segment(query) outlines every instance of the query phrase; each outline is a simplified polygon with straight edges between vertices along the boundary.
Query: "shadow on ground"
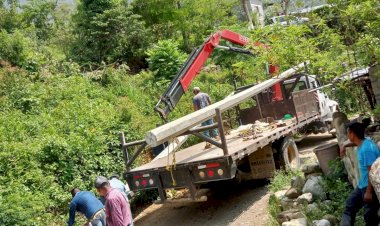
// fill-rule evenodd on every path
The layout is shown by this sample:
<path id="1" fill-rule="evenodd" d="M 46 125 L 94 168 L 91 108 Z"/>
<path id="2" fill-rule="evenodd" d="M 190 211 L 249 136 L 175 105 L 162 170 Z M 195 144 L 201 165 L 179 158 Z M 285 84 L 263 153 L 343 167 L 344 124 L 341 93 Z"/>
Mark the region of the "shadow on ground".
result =
<path id="1" fill-rule="evenodd" d="M 208 201 L 199 203 L 187 203 L 165 204 L 154 204 L 136 218 L 135 222 L 135 226 L 144 226 L 153 225 L 157 226 L 166 225 L 189 225 L 193 226 L 198 225 L 227 225 L 231 223 L 243 213 L 251 207 L 253 203 L 261 199 L 267 194 L 267 180 L 260 180 L 258 181 L 250 181 L 239 184 L 228 182 L 224 182 L 212 183 L 210 187 L 211 189 L 208 195 Z M 258 225 L 253 222 L 249 225 Z"/>

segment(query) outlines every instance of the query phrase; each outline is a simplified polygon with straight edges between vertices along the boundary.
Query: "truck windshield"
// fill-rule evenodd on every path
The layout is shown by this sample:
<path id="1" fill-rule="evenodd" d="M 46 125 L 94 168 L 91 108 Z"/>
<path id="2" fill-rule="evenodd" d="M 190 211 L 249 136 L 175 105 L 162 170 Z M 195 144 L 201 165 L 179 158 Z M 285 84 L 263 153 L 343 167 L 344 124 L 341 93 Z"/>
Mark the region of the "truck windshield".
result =
<path id="1" fill-rule="evenodd" d="M 306 83 L 303 81 L 298 81 L 296 85 L 295 85 L 293 90 L 291 90 L 294 84 L 295 83 L 290 83 L 284 84 L 285 89 L 287 94 L 290 94 L 295 91 L 299 91 L 302 90 L 307 89 Z"/>

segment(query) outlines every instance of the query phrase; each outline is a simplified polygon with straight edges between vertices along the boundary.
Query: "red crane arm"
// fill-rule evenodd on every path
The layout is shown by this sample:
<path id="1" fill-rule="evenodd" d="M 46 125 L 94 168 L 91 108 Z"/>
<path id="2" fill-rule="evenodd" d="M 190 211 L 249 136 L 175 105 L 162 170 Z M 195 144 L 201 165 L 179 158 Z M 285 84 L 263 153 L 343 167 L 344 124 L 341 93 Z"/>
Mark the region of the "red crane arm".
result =
<path id="1" fill-rule="evenodd" d="M 249 39 L 244 36 L 228 30 L 222 30 L 210 36 L 204 43 L 204 44 L 195 49 L 190 55 L 180 70 L 174 78 L 168 88 L 154 108 L 160 115 L 165 120 L 167 116 L 175 107 L 183 95 L 189 88 L 191 83 L 207 60 L 215 48 L 217 48 L 221 39 L 224 39 L 235 44 L 243 46 L 247 45 L 249 43 Z M 234 47 L 222 47 L 230 50 L 246 54 L 251 54 L 250 51 Z M 282 99 L 280 87 L 278 86 L 275 90 L 275 99 L 279 100 Z M 277 66 L 270 65 L 270 74 L 275 74 L 279 71 Z M 269 48 L 269 47 L 261 43 L 257 42 L 253 45 Z"/>
<path id="2" fill-rule="evenodd" d="M 218 46 L 221 39 L 224 39 L 231 42 L 235 44 L 241 45 L 243 46 L 249 43 L 249 39 L 242 35 L 236 33 L 229 30 L 222 30 L 210 36 L 210 38 L 203 43 L 203 47 L 199 54 L 194 60 L 180 81 L 182 87 L 185 92 L 187 91 L 192 81 L 199 72 L 213 51 Z"/>

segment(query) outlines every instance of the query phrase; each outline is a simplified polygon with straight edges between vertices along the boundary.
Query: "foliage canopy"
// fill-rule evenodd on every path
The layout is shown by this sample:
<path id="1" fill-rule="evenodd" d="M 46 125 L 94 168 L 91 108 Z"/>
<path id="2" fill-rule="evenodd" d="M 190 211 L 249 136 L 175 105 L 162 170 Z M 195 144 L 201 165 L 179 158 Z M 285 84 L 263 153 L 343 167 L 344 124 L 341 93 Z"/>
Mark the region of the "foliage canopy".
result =
<path id="1" fill-rule="evenodd" d="M 269 63 L 277 64 L 284 70 L 304 60 L 311 60 L 311 65 L 307 70 L 327 82 L 351 68 L 368 66 L 378 62 L 380 54 L 380 23 L 379 2 L 374 0 L 327 1 L 332 5 L 307 14 L 310 19 L 308 24 L 287 26 L 267 26 L 250 30 L 241 15 L 241 1 L 231 0 L 182 0 L 178 1 L 160 0 L 133 1 L 131 5 L 119 0 L 80 0 L 76 7 L 51 0 L 35 0 L 21 3 L 16 0 L 0 1 L 0 78 L 0 225 L 43 225 L 64 224 L 70 199 L 68 190 L 74 186 L 93 191 L 92 181 L 94 177 L 101 174 L 107 176 L 118 171 L 120 175 L 124 166 L 121 153 L 118 147 L 118 131 L 125 131 L 127 141 L 141 138 L 145 132 L 161 122 L 153 110 L 154 105 L 180 67 L 192 48 L 202 43 L 209 34 L 225 28 L 238 32 L 268 45 L 267 49 L 253 45 L 247 47 L 254 53 L 254 57 L 216 50 L 193 84 L 211 95 L 213 100 L 221 100 L 233 90 L 233 81 L 242 86 L 268 78 L 265 68 Z M 347 112 L 357 110 L 356 90 L 342 86 L 336 91 L 335 96 Z M 191 94 L 186 94 L 171 115 L 171 119 L 184 115 L 192 111 Z M 146 158 L 139 158 L 136 165 L 143 162 Z M 289 1 L 294 6 L 296 1 Z"/>

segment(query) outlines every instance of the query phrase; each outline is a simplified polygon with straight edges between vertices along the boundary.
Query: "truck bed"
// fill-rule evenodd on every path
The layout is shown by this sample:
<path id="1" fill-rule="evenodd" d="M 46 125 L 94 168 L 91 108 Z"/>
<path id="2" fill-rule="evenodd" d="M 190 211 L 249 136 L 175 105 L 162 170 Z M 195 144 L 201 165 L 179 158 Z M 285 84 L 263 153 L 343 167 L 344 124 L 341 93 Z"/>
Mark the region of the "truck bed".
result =
<path id="1" fill-rule="evenodd" d="M 262 147 L 279 138 L 297 130 L 307 124 L 318 119 L 318 114 L 314 114 L 298 122 L 295 122 L 287 126 L 279 127 L 270 131 L 263 132 L 256 138 L 245 139 L 239 136 L 240 135 L 232 130 L 231 135 L 227 135 L 226 138 L 228 150 L 228 156 L 223 156 L 223 150 L 215 146 L 208 149 L 204 149 L 205 145 L 205 141 L 176 152 L 175 157 L 176 165 L 185 165 L 225 157 L 230 157 L 234 160 L 241 159 Z M 173 164 L 173 153 L 168 154 L 170 155 L 155 160 L 131 170 L 129 172 L 134 172 L 150 170 L 155 170 L 161 168 L 166 168 L 167 165 Z"/>

